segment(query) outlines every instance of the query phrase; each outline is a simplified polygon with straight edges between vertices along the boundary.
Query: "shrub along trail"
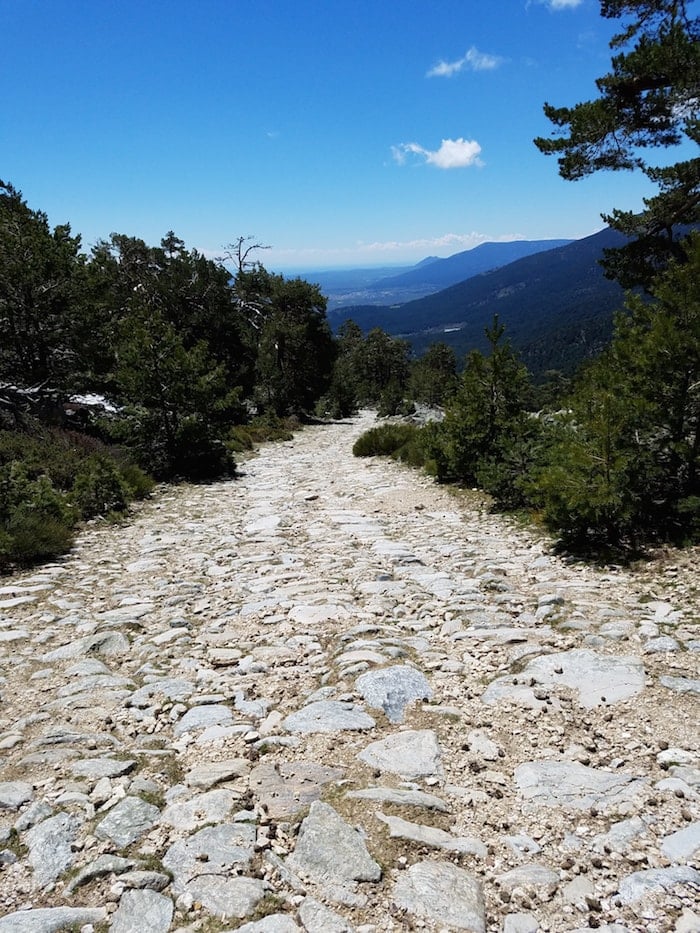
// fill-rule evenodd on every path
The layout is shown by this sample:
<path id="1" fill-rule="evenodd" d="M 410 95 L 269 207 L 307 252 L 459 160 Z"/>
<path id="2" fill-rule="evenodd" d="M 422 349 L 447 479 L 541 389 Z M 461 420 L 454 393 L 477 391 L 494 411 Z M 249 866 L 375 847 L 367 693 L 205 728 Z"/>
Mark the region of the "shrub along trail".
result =
<path id="1" fill-rule="evenodd" d="M 533 931 L 691 931 L 700 929 L 698 693 L 698 552 L 657 560 L 637 574 L 564 563 L 549 553 L 547 542 L 392 462 L 352 458 L 352 441 L 373 422 L 368 413 L 351 422 L 307 429 L 291 442 L 265 447 L 236 481 L 161 490 L 126 526 L 88 525 L 72 553 L 59 563 L 0 580 L 0 917 L 0 931 L 111 930 L 121 933 L 242 929 L 269 933 L 402 930 Z"/>

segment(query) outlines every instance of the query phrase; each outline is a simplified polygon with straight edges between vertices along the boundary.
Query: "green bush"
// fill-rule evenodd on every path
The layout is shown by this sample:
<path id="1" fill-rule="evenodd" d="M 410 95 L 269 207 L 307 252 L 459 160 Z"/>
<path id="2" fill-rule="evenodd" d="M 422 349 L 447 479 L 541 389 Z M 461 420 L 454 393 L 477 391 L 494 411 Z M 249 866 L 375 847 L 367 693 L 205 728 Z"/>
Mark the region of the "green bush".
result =
<path id="1" fill-rule="evenodd" d="M 226 475 L 232 475 L 235 471 L 235 461 L 223 441 L 216 436 L 209 425 L 196 416 L 191 416 L 182 420 L 178 428 L 170 454 L 170 466 L 172 474 L 196 481 L 207 480 Z"/>
<path id="2" fill-rule="evenodd" d="M 73 527 L 57 519 L 38 514 L 15 515 L 5 529 L 0 528 L 0 567 L 15 564 L 33 563 L 58 556 L 68 551 L 73 543 Z"/>
<path id="3" fill-rule="evenodd" d="M 424 458 L 420 453 L 420 429 L 411 424 L 395 424 L 391 423 L 379 426 L 371 429 L 360 436 L 353 446 L 353 454 L 358 457 L 373 456 L 391 456 L 397 459 L 407 460 L 411 459 L 421 461 L 412 465 L 422 465 Z"/>
<path id="4" fill-rule="evenodd" d="M 126 510 L 129 500 L 146 496 L 153 489 L 153 480 L 138 467 L 123 450 L 109 447 L 98 439 L 71 431 L 32 425 L 30 431 L 0 431 L 0 566 L 44 560 L 65 552 L 72 543 L 74 525 L 81 519 Z"/>
<path id="5" fill-rule="evenodd" d="M 136 464 L 130 461 L 126 461 L 122 463 L 118 462 L 120 476 L 126 490 L 127 498 L 136 500 L 146 498 L 152 491 L 155 485 L 153 478 L 145 472 Z"/>
<path id="6" fill-rule="evenodd" d="M 54 488 L 48 476 L 30 477 L 26 466 L 16 461 L 0 467 L 0 566 L 15 562 L 28 562 L 47 558 L 65 552 L 72 543 L 72 530 L 76 517 L 65 496 Z"/>
<path id="7" fill-rule="evenodd" d="M 127 490 L 118 468 L 114 461 L 104 456 L 94 455 L 86 460 L 75 480 L 70 498 L 79 510 L 82 517 L 86 519 L 111 512 L 123 512 L 127 507 Z"/>

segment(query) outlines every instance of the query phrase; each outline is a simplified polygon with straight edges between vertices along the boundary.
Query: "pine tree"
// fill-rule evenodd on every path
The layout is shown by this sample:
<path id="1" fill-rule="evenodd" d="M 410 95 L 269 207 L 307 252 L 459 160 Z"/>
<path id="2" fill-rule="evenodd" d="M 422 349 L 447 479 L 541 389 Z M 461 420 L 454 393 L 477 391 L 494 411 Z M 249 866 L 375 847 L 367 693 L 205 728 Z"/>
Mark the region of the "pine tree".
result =
<path id="1" fill-rule="evenodd" d="M 535 144 L 544 154 L 558 154 L 559 172 L 564 179 L 577 180 L 600 170 L 640 170 L 659 187 L 658 195 L 645 200 L 645 210 L 638 214 L 615 210 L 604 220 L 633 239 L 623 250 L 609 251 L 606 263 L 607 273 L 626 287 L 649 284 L 656 273 L 671 257 L 683 258 L 678 238 L 688 232 L 683 227 L 700 221 L 700 158 L 683 159 L 665 166 L 654 165 L 644 154 L 651 149 L 675 147 L 684 142 L 700 143 L 700 19 L 688 15 L 692 3 L 684 0 L 601 0 L 601 16 L 611 19 L 629 18 L 620 32 L 611 40 L 612 71 L 596 81 L 600 97 L 568 107 L 544 106 L 545 115 L 563 133 L 552 138 L 537 137 Z"/>

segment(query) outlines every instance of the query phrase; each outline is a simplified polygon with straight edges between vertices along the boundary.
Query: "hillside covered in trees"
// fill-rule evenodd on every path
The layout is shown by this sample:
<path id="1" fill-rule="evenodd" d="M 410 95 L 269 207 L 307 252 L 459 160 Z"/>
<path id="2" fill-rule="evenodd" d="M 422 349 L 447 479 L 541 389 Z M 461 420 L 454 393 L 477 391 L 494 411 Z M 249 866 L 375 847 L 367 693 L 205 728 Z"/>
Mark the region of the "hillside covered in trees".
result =
<path id="1" fill-rule="evenodd" d="M 288 436 L 290 421 L 325 413 L 348 414 L 359 404 L 395 407 L 403 398 L 410 369 L 407 346 L 378 331 L 366 338 L 349 332 L 345 339 L 334 340 L 325 314 L 326 300 L 316 285 L 270 273 L 255 258 L 256 245 L 241 237 L 219 262 L 206 258 L 169 231 L 157 247 L 123 234 L 113 234 L 86 253 L 68 223 L 52 227 L 44 213 L 28 205 L 20 191 L 7 182 L 0 184 L 0 565 L 55 554 L 69 546 L 76 521 L 97 515 L 122 513 L 130 499 L 148 493 L 155 480 L 203 480 L 235 474 L 235 455 L 261 438 Z"/>
<path id="2" fill-rule="evenodd" d="M 481 485 L 503 507 L 525 509 L 570 543 L 628 545 L 660 540 L 697 541 L 700 533 L 700 235 L 692 232 L 700 219 L 700 158 L 685 159 L 662 167 L 643 161 L 644 150 L 698 142 L 699 27 L 682 2 L 605 0 L 602 16 L 632 19 L 613 41 L 613 71 L 599 80 L 600 98 L 571 108 L 544 108 L 560 135 L 535 142 L 545 154 L 558 154 L 561 175 L 571 181 L 601 169 L 642 171 L 660 188 L 639 216 L 612 211 L 603 266 L 613 288 L 631 290 L 616 319 L 611 343 L 578 373 L 572 386 L 560 371 L 549 371 L 535 390 L 502 322 L 492 313 L 478 320 L 484 343 L 471 339 L 463 370 L 453 349 L 440 340 L 412 360 L 409 345 L 397 336 L 347 320 L 334 338 L 326 313 L 326 300 L 318 285 L 269 273 L 257 259 L 256 244 L 240 237 L 221 261 L 208 259 L 169 231 L 157 247 L 116 232 L 86 253 L 68 224 L 54 226 L 8 182 L 0 182 L 0 567 L 59 553 L 69 546 L 76 523 L 91 516 L 123 514 L 130 499 L 147 494 L 156 480 L 205 480 L 235 474 L 235 454 L 261 437 L 285 436 L 290 418 L 345 417 L 363 405 L 386 415 L 411 412 L 414 401 L 445 408 L 445 420 L 417 431 L 409 428 L 374 436 L 359 453 L 389 452 L 428 467 L 440 480 Z M 530 313 L 519 317 L 518 343 L 536 340 L 540 351 L 571 339 Z M 542 253 L 519 263 L 552 264 L 551 253 Z M 506 289 L 514 305 L 529 283 Z M 547 298 L 556 311 L 557 294 Z"/>
<path id="3" fill-rule="evenodd" d="M 553 137 L 534 140 L 544 154 L 557 154 L 561 177 L 573 181 L 597 171 L 640 171 L 658 186 L 658 194 L 646 200 L 644 212 L 635 215 L 615 209 L 606 219 L 620 242 L 607 244 L 602 265 L 613 284 L 632 290 L 616 317 L 612 340 L 599 356 L 580 369 L 570 389 L 555 378 L 548 406 L 535 415 L 526 370 L 514 352 L 497 317 L 485 331 L 489 348 L 472 350 L 443 422 L 418 430 L 390 428 L 369 433 L 356 444 L 357 455 L 388 453 L 428 467 L 441 479 L 483 487 L 505 508 L 521 508 L 538 516 L 565 541 L 580 548 L 633 545 L 654 540 L 693 541 L 700 536 L 700 235 L 693 231 L 700 219 L 700 158 L 682 158 L 686 151 L 696 152 L 700 138 L 697 88 L 700 84 L 700 20 L 690 18 L 687 3 L 657 0 L 603 0 L 600 11 L 605 18 L 627 20 L 612 41 L 612 72 L 598 79 L 599 98 L 570 107 L 544 106 L 555 129 Z M 645 154 L 658 148 L 680 158 L 661 167 Z M 426 305 L 416 301 L 417 321 Z"/>

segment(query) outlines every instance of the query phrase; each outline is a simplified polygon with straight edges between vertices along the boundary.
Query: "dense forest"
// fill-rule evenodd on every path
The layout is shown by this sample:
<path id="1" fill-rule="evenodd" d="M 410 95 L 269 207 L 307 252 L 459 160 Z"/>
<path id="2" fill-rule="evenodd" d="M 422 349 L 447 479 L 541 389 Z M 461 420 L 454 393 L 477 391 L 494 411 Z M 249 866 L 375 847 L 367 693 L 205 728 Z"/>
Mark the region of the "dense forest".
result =
<path id="1" fill-rule="evenodd" d="M 545 113 L 555 128 L 553 137 L 534 140 L 544 155 L 558 155 L 560 176 L 572 182 L 598 171 L 640 171 L 659 188 L 639 215 L 614 209 L 604 220 L 627 239 L 623 246 L 606 250 L 604 272 L 630 292 L 616 319 L 612 339 L 595 360 L 582 367 L 569 388 L 552 372 L 548 405 L 535 414 L 526 369 L 513 352 L 497 318 L 486 331 L 489 349 L 469 353 L 455 396 L 447 402 L 444 422 L 418 430 L 394 427 L 372 431 L 355 445 L 357 454 L 388 453 L 428 466 L 441 479 L 482 486 L 504 507 L 524 509 L 546 523 L 564 541 L 579 548 L 627 547 L 658 540 L 697 541 L 700 537 L 700 236 L 696 231 L 700 217 L 700 160 L 696 157 L 660 165 L 644 156 L 649 149 L 675 154 L 696 151 L 700 136 L 698 88 L 700 84 L 700 22 L 687 14 L 690 4 L 660 0 L 601 0 L 602 17 L 626 20 L 611 42 L 612 71 L 597 80 L 599 97 L 567 108 L 545 104 Z"/>
<path id="2" fill-rule="evenodd" d="M 29 206 L 19 191 L 6 181 L 0 184 L 0 565 L 49 556 L 69 547 L 76 522 L 99 515 L 119 516 L 132 498 L 148 494 L 155 480 L 203 480 L 235 474 L 235 455 L 260 439 L 288 436 L 290 427 L 317 414 L 346 415 L 362 404 L 393 412 L 404 396 L 410 367 L 407 346 L 376 330 L 365 338 L 349 329 L 339 340 L 333 337 L 325 315 L 326 300 L 314 284 L 269 273 L 256 258 L 256 245 L 241 237 L 218 262 L 189 249 L 171 230 L 155 248 L 137 238 L 114 233 L 86 254 L 67 223 L 52 228 L 45 213 Z"/>
<path id="3" fill-rule="evenodd" d="M 57 554 L 69 548 L 76 523 L 96 516 L 119 517 L 133 498 L 147 495 L 155 481 L 204 480 L 235 474 L 235 455 L 261 438 L 284 436 L 293 425 L 313 417 L 345 417 L 360 407 L 376 407 L 381 415 L 410 414 L 416 401 L 444 409 L 444 420 L 421 427 L 390 425 L 360 440 L 357 453 L 392 453 L 431 470 L 439 480 L 483 486 L 498 506 L 526 510 L 570 544 L 628 546 L 656 540 L 692 541 L 700 538 L 700 236 L 692 231 L 700 218 L 700 158 L 660 167 L 643 162 L 640 151 L 698 141 L 699 29 L 682 2 L 602 0 L 603 17 L 636 16 L 614 40 L 613 71 L 599 80 L 600 98 L 571 108 L 544 108 L 560 135 L 535 141 L 544 154 L 558 154 L 561 176 L 574 180 L 597 170 L 643 170 L 660 189 L 638 216 L 616 211 L 606 220 L 625 236 L 625 247 L 608 251 L 605 272 L 630 291 L 608 347 L 570 381 L 555 371 L 536 390 L 497 318 L 486 328 L 486 349 L 471 351 L 461 366 L 450 348 L 438 342 L 412 360 L 407 343 L 376 328 L 366 333 L 350 320 L 333 336 L 327 319 L 325 298 L 316 284 L 269 273 L 258 259 L 257 244 L 240 237 L 219 261 L 208 259 L 169 231 L 157 247 L 116 232 L 86 253 L 68 224 L 54 226 L 8 182 L 0 182 L 0 568 Z"/>

